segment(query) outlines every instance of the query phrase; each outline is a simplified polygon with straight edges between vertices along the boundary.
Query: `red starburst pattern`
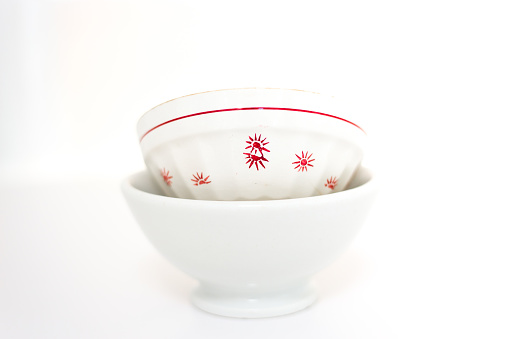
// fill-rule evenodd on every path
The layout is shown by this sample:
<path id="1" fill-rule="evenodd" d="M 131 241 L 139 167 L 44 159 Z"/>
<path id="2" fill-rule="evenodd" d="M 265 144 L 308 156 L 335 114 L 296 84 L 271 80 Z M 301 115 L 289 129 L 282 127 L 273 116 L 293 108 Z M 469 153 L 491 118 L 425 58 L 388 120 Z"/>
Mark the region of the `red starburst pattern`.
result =
<path id="1" fill-rule="evenodd" d="M 265 146 L 270 143 L 269 142 L 265 142 L 266 138 L 265 137 L 262 141 L 261 136 L 261 134 L 257 136 L 255 132 L 255 134 L 253 139 L 250 135 L 248 141 L 245 142 L 249 144 L 245 149 L 250 149 L 248 153 L 256 155 L 259 153 L 262 158 L 263 156 L 263 152 L 270 152 L 270 150 L 268 150 Z"/>
<path id="2" fill-rule="evenodd" d="M 195 186 L 197 186 L 211 183 L 211 181 L 206 181 L 209 179 L 210 175 L 204 178 L 203 172 L 199 173 L 198 172 L 195 174 L 193 174 L 193 179 L 190 180 L 193 181 Z"/>
<path id="3" fill-rule="evenodd" d="M 312 153 L 308 155 L 307 151 L 305 155 L 303 151 L 301 156 L 295 154 L 299 160 L 292 163 L 298 165 L 293 169 L 298 169 L 298 171 L 306 171 L 308 170 L 307 166 L 314 167 L 312 163 L 310 162 L 315 161 L 315 159 L 311 159 Z"/>
<path id="4" fill-rule="evenodd" d="M 250 136 L 248 141 L 246 141 L 249 145 L 244 149 L 249 149 L 249 153 L 243 153 L 247 158 L 246 164 L 249 164 L 250 169 L 254 164 L 257 170 L 261 167 L 265 168 L 264 162 L 268 162 L 268 159 L 264 157 L 264 152 L 271 152 L 265 146 L 270 142 L 266 142 L 266 138 L 262 139 L 261 134 L 257 135 L 255 132 L 254 138 Z"/>
<path id="5" fill-rule="evenodd" d="M 250 163 L 249 164 L 249 168 L 250 168 L 255 164 L 257 170 L 259 170 L 259 165 L 261 165 L 264 169 L 265 167 L 262 161 L 268 162 L 268 160 L 263 156 L 257 156 L 253 154 L 249 153 L 244 153 L 246 156 L 246 160 L 247 158 L 246 164 Z"/>
<path id="6" fill-rule="evenodd" d="M 174 176 L 170 176 L 169 171 L 164 168 L 160 170 L 160 172 L 163 179 L 168 186 L 171 186 L 172 182 L 171 180 L 173 177 Z"/>
<path id="7" fill-rule="evenodd" d="M 334 189 L 337 183 L 337 178 L 331 176 L 331 178 L 327 180 L 324 186 L 332 190 Z"/>

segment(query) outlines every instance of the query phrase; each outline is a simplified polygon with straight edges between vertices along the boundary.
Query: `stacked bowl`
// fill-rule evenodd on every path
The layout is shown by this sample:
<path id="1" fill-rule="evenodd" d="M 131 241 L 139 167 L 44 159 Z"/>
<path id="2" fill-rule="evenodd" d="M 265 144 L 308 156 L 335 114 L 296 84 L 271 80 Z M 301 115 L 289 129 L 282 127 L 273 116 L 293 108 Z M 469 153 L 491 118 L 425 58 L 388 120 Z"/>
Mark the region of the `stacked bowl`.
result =
<path id="1" fill-rule="evenodd" d="M 200 282 L 192 297 L 193 303 L 201 309 L 220 315 L 248 318 L 274 316 L 294 312 L 310 305 L 317 297 L 311 282 L 312 276 L 336 258 L 352 240 L 368 211 L 376 192 L 376 181 L 369 170 L 361 166 L 366 146 L 366 134 L 353 118 L 341 113 L 334 99 L 319 94 L 295 90 L 249 88 L 214 91 L 191 95 L 168 101 L 154 108 L 140 118 L 137 127 L 142 153 L 148 170 L 131 176 L 122 183 L 123 192 L 134 215 L 147 237 L 160 252 L 176 266 Z"/>

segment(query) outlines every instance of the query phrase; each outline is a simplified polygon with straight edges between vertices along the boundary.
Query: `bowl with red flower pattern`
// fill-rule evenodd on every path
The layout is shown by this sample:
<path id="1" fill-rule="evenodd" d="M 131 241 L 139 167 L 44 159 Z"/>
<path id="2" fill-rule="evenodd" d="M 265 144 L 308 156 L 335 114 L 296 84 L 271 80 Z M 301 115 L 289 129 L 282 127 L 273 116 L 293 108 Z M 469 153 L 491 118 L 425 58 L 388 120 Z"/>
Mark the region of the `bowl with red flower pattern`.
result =
<path id="1" fill-rule="evenodd" d="M 166 195 L 174 197 L 204 200 L 266 200 L 308 197 L 341 191 L 346 187 L 360 165 L 365 152 L 366 134 L 358 124 L 356 118 L 341 112 L 340 106 L 334 98 L 316 93 L 297 90 L 257 88 L 222 90 L 193 94 L 168 101 L 152 109 L 143 115 L 138 122 L 137 127 L 143 157 L 149 171 Z"/>

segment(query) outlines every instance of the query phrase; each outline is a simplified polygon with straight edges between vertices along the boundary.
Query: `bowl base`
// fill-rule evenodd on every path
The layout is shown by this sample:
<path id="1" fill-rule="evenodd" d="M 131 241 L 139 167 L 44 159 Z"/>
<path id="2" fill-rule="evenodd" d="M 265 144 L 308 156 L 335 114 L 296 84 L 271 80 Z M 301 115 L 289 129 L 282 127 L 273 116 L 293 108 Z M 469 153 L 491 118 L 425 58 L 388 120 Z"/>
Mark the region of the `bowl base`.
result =
<path id="1" fill-rule="evenodd" d="M 223 316 L 241 318 L 260 318 L 278 316 L 293 313 L 301 310 L 313 304 L 317 297 L 315 286 L 307 281 L 287 289 L 274 292 L 268 292 L 262 295 L 251 295 L 248 293 L 237 293 L 233 294 L 201 283 L 194 291 L 191 296 L 192 303 L 199 308 L 207 312 Z"/>

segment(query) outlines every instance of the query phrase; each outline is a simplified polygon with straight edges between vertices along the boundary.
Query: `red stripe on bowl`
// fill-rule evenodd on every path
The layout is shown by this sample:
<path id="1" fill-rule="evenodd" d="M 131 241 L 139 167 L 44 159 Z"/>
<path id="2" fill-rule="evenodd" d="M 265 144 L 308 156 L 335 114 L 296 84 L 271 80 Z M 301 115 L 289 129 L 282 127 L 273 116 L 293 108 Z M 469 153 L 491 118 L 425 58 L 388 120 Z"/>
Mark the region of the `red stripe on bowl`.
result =
<path id="1" fill-rule="evenodd" d="M 268 107 L 246 107 L 242 108 L 234 108 L 214 110 L 201 112 L 178 117 L 164 122 L 150 129 L 141 136 L 140 142 L 151 132 L 160 127 L 165 125 L 182 119 L 194 117 L 202 115 L 222 112 L 235 111 L 260 110 L 265 110 L 263 109 L 271 110 L 292 111 L 301 112 L 320 115 L 329 117 L 337 119 L 348 123 L 360 129 L 363 133 L 367 134 L 361 127 L 354 123 L 350 121 L 340 117 L 326 113 L 308 110 L 290 108 Z"/>

